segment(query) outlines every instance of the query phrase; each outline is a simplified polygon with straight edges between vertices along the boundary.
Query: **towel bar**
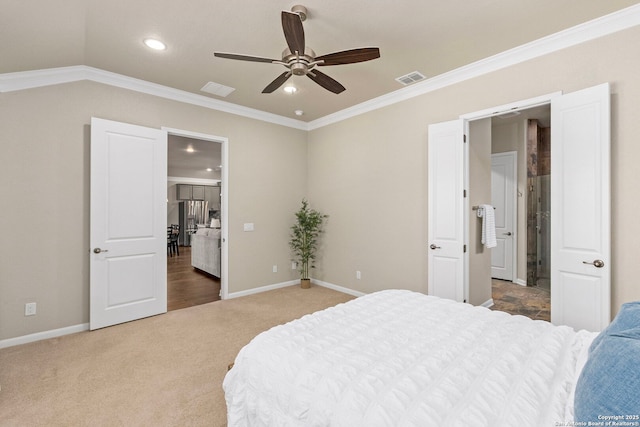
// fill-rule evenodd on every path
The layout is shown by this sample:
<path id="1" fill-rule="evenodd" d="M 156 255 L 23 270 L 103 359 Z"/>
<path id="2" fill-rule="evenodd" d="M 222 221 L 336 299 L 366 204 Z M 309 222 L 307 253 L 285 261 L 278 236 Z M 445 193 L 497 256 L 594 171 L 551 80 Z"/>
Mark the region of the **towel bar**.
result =
<path id="1" fill-rule="evenodd" d="M 472 210 L 478 210 L 479 208 L 479 206 L 478 205 L 474 205 L 473 207 L 472 205 Z M 497 208 L 493 207 L 494 210 Z"/>

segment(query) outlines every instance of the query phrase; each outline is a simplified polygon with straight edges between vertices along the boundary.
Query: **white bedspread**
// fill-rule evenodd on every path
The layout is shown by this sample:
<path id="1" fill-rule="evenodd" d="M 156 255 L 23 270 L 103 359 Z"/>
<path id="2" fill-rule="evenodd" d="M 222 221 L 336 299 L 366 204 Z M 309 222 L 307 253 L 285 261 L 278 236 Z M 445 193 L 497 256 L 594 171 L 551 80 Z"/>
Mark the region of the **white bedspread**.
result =
<path id="1" fill-rule="evenodd" d="M 228 408 L 228 426 L 368 426 L 504 426 L 531 427 L 552 426 L 572 420 L 572 392 L 585 350 L 596 334 L 550 324 L 408 291 L 392 290 L 374 293 L 274 328 L 258 336 L 240 351 L 223 384 Z"/>

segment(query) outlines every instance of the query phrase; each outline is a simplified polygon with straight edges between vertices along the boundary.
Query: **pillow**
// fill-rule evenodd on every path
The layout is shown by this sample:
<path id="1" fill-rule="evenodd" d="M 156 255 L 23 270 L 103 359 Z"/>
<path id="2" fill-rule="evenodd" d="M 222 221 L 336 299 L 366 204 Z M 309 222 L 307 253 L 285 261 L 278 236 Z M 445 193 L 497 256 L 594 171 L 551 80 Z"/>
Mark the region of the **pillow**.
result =
<path id="1" fill-rule="evenodd" d="M 598 422 L 617 421 L 640 422 L 640 368 L 640 301 L 623 304 L 614 321 L 594 339 L 590 347 L 588 359 L 577 381 L 574 403 L 574 418 L 576 422 Z"/>
<path id="2" fill-rule="evenodd" d="M 640 301 L 624 303 L 615 318 L 607 328 L 595 338 L 590 347 L 590 351 L 594 350 L 606 336 L 629 329 L 640 327 Z"/>

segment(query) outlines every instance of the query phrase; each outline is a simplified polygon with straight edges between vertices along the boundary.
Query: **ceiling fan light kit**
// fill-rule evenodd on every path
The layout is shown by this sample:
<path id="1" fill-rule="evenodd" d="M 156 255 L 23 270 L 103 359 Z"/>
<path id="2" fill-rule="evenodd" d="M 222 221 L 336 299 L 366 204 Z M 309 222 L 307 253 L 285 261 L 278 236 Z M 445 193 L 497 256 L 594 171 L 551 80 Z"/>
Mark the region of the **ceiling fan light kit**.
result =
<path id="1" fill-rule="evenodd" d="M 295 86 L 289 85 L 284 87 L 284 91 L 289 94 L 293 94 L 297 92 L 297 88 Z"/>
<path id="2" fill-rule="evenodd" d="M 336 52 L 317 57 L 314 51 L 306 45 L 302 22 L 306 20 L 308 16 L 307 9 L 301 5 L 292 6 L 291 11 L 282 11 L 281 18 L 284 35 L 288 47 L 283 51 L 281 60 L 229 53 L 215 52 L 214 56 L 222 58 L 258 62 L 264 62 L 282 65 L 288 69 L 280 75 L 263 89 L 262 93 L 271 93 L 284 84 L 292 75 L 301 76 L 306 76 L 325 89 L 337 94 L 344 91 L 345 87 L 332 78 L 316 69 L 317 66 L 341 65 L 367 61 L 381 57 L 378 47 L 359 48 Z"/>

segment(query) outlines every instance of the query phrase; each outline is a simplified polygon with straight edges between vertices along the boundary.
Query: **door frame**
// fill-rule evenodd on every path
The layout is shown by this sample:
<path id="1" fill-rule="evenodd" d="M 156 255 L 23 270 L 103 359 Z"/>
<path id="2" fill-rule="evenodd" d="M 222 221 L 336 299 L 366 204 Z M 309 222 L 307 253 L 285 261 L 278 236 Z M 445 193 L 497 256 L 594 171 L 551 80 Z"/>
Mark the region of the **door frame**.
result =
<path id="1" fill-rule="evenodd" d="M 228 288 L 229 278 L 229 270 L 228 266 L 229 256 L 228 246 L 229 202 L 228 192 L 229 184 L 229 142 L 228 138 L 214 135 L 195 132 L 180 129 L 165 127 L 160 127 L 170 135 L 192 138 L 221 144 L 221 194 L 221 215 L 222 219 L 221 224 L 221 289 L 220 296 L 222 300 L 227 299 L 229 292 Z"/>
<path id="2" fill-rule="evenodd" d="M 517 254 L 519 235 L 518 230 L 517 211 L 518 201 L 517 197 L 518 191 L 518 166 L 517 151 L 506 151 L 508 152 L 492 153 L 491 156 L 493 162 L 494 156 L 510 156 L 513 168 L 513 173 L 512 175 L 514 186 L 512 194 L 511 213 L 512 237 L 511 264 L 512 262 L 511 271 L 511 276 L 510 281 L 515 283 L 517 278 L 517 265 L 518 259 Z"/>
<path id="3" fill-rule="evenodd" d="M 551 93 L 539 96 L 477 111 L 460 115 L 459 118 L 463 120 L 464 126 L 463 125 L 464 133 L 467 138 L 467 144 L 465 144 L 464 157 L 464 185 L 467 190 L 469 187 L 469 146 L 472 142 L 473 137 L 470 133 L 470 122 L 472 121 L 490 118 L 510 112 L 524 110 L 544 105 L 550 105 L 552 99 L 562 95 L 562 91 L 557 91 Z M 464 203 L 464 215 L 463 219 L 464 229 L 464 236 L 465 242 L 469 242 L 469 223 L 471 216 L 470 211 L 469 198 L 465 196 Z M 467 301 L 470 293 L 469 286 L 469 268 L 470 264 L 469 259 L 469 250 L 464 255 L 463 265 L 464 265 L 464 297 Z M 517 266 L 514 265 L 514 274 L 517 274 Z M 514 245 L 517 251 L 517 245 Z"/>

